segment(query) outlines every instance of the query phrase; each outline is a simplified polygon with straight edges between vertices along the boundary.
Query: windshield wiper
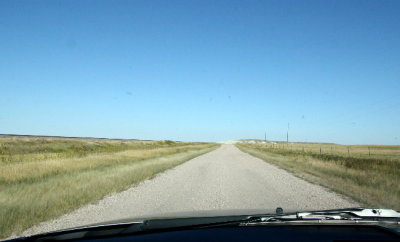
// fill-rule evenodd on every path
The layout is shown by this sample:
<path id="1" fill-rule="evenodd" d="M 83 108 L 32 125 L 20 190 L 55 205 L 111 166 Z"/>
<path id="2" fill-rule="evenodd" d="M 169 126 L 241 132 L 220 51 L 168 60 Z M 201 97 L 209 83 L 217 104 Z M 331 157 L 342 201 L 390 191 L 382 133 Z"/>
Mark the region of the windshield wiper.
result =
<path id="1" fill-rule="evenodd" d="M 356 219 L 354 220 L 370 219 L 385 220 L 400 219 L 400 213 L 394 210 L 390 209 L 372 209 L 354 208 L 352 209 L 346 209 L 330 210 L 320 211 L 306 212 L 296 213 L 297 218 L 308 219 L 317 218 L 321 218 L 325 217 L 329 219 Z"/>
<path id="2" fill-rule="evenodd" d="M 232 225 L 236 224 L 241 225 L 257 224 L 262 223 L 264 224 L 278 222 L 291 222 L 296 221 L 296 222 L 319 221 L 330 221 L 334 220 L 336 221 L 375 222 L 391 222 L 400 225 L 400 212 L 391 209 L 353 208 L 345 209 L 327 210 L 304 212 L 299 212 L 284 214 L 282 208 L 277 208 L 275 215 L 268 215 L 250 216 L 247 218 L 235 221 L 229 221 L 222 223 L 210 224 L 204 227 L 210 227 Z"/>
<path id="3" fill-rule="evenodd" d="M 384 222 L 391 223 L 397 226 L 400 226 L 400 212 L 390 209 L 383 209 L 361 208 L 340 209 L 332 210 L 313 211 L 307 212 L 300 212 L 285 214 L 281 211 L 278 212 L 278 207 L 276 215 L 269 215 L 249 218 L 247 222 L 244 222 L 240 225 L 263 224 L 273 223 L 280 222 L 296 222 L 300 223 L 309 222 L 328 222 L 332 221 L 339 222 Z"/>
<path id="4" fill-rule="evenodd" d="M 400 212 L 390 209 L 383 209 L 361 208 L 340 209 L 332 210 L 313 211 L 307 212 L 300 212 L 285 214 L 281 211 L 281 208 L 277 208 L 277 215 L 269 216 L 270 215 L 250 218 L 248 223 L 260 222 L 265 223 L 271 222 L 306 221 L 311 221 L 315 220 L 322 221 L 332 220 L 353 221 L 376 221 L 395 222 L 400 223 Z"/>

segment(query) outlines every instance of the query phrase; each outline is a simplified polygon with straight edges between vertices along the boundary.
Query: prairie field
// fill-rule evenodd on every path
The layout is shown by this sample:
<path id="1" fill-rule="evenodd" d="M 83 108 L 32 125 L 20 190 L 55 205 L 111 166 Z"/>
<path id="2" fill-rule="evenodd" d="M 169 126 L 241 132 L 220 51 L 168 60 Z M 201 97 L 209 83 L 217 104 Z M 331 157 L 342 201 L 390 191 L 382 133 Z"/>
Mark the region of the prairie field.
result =
<path id="1" fill-rule="evenodd" d="M 384 160 L 395 160 L 400 161 L 400 145 L 344 145 L 329 143 L 305 143 L 299 142 L 297 143 L 276 142 L 270 142 L 264 143 L 258 142 L 258 144 L 263 144 L 267 148 L 278 150 L 290 151 L 311 154 L 334 156 L 346 157 L 361 158 Z"/>
<path id="2" fill-rule="evenodd" d="M 38 223 L 61 215 L 89 203 L 100 199 L 108 194 L 121 191 L 144 180 L 202 154 L 206 153 L 218 147 L 216 144 L 204 143 L 191 143 L 167 141 L 145 141 L 123 140 L 62 138 L 1 136 L 0 142 L 0 238 L 4 238 L 13 234 L 18 233 Z"/>
<path id="3" fill-rule="evenodd" d="M 400 146 L 390 145 L 344 145 L 321 143 L 300 143 L 254 142 L 242 142 L 236 145 L 241 150 L 284 169 L 308 181 L 322 185 L 332 190 L 345 195 L 366 206 L 400 209 Z"/>

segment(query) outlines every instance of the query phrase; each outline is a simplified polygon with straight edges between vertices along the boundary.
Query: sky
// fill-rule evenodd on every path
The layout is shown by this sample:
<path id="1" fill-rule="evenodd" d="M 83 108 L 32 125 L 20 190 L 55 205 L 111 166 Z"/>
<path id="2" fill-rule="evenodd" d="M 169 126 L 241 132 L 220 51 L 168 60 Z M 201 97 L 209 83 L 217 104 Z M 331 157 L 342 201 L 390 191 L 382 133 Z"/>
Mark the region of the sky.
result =
<path id="1" fill-rule="evenodd" d="M 194 1 L 68 0 L 1 0 L 0 6 L 0 133 L 11 134 L 47 135 L 193 141 L 218 141 L 255 138 L 273 140 L 285 140 L 289 123 L 289 141 L 330 142 L 345 144 L 400 144 L 400 1 L 350 1 L 346 0 L 324 1 L 234 1 L 204 0 Z"/>

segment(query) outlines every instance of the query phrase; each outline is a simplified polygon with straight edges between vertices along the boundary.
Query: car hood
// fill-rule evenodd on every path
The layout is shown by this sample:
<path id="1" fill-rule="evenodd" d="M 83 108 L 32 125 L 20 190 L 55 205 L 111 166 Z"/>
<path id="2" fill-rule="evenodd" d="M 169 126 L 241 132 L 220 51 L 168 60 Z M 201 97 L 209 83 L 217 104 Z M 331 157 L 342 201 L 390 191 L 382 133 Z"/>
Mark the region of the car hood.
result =
<path id="1" fill-rule="evenodd" d="M 159 213 L 153 213 L 145 216 L 129 217 L 123 218 L 116 220 L 110 220 L 98 223 L 89 224 L 86 226 L 92 226 L 114 224 L 134 222 L 138 222 L 146 220 L 161 219 L 167 219 L 190 218 L 212 217 L 229 216 L 252 215 L 271 214 L 275 214 L 276 208 L 271 209 L 235 209 L 213 210 L 186 211 L 182 211 Z M 285 209 L 285 213 L 292 213 L 297 212 L 300 210 L 292 209 Z"/>

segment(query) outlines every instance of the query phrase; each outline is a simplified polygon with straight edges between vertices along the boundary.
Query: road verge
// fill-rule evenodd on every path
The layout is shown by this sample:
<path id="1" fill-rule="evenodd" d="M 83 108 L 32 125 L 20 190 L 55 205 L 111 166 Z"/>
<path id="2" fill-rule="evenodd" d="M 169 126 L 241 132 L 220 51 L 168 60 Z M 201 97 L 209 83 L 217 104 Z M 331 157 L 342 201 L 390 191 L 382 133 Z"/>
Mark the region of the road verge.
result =
<path id="1" fill-rule="evenodd" d="M 248 144 L 235 144 L 240 150 L 286 170 L 303 179 L 323 186 L 349 197 L 358 202 L 367 206 L 385 208 L 400 209 L 400 181 L 399 164 L 395 161 L 391 162 L 383 162 L 380 164 L 375 164 L 372 169 L 370 164 L 357 159 L 345 160 L 333 160 L 323 157 L 326 159 L 319 159 L 314 155 L 309 155 L 306 153 L 293 152 L 279 149 L 271 149 L 262 145 Z"/>

